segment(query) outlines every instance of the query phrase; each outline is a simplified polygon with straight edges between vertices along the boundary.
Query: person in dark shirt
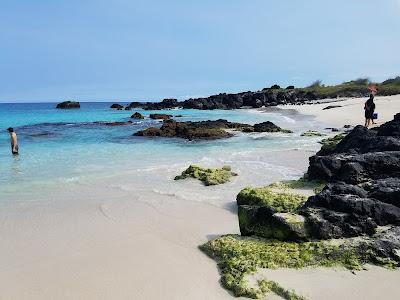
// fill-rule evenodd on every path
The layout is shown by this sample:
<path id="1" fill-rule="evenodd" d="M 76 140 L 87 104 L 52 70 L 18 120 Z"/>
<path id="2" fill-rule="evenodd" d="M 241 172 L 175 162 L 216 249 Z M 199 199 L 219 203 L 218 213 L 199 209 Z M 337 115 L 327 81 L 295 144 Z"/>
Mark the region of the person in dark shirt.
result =
<path id="1" fill-rule="evenodd" d="M 375 124 L 374 120 L 373 122 L 373 117 L 375 109 L 374 97 L 373 93 L 372 95 L 371 93 L 369 98 L 365 103 L 364 109 L 365 111 L 365 127 L 369 128 L 368 127 L 372 124 L 370 123 Z"/>

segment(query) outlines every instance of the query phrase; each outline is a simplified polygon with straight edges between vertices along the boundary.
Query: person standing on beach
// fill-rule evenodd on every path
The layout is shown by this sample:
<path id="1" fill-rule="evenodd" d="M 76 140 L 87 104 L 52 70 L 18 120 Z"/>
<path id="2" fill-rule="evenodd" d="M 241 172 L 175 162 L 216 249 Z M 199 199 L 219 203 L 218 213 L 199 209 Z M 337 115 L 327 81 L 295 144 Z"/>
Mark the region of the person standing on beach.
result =
<path id="1" fill-rule="evenodd" d="M 16 133 L 15 133 L 13 128 L 9 127 L 7 130 L 10 136 L 11 146 L 11 150 L 13 155 L 18 155 L 18 152 L 19 148 L 17 142 L 17 137 Z"/>
<path id="2" fill-rule="evenodd" d="M 373 120 L 373 116 L 375 109 L 374 96 L 371 92 L 370 97 L 365 103 L 364 109 L 365 111 L 365 127 L 367 127 L 368 128 L 372 121 L 372 124 L 376 124 L 375 123 Z"/>

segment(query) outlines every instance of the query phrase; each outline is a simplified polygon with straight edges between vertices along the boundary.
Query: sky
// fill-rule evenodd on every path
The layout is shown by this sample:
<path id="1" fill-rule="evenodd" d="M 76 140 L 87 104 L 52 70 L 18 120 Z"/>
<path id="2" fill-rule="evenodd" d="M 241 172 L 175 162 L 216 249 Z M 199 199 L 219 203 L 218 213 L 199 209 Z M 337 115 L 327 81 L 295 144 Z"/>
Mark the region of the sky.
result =
<path id="1" fill-rule="evenodd" d="M 81 101 L 155 101 L 170 97 L 183 99 L 219 93 L 258 90 L 276 83 L 282 85 L 306 86 L 320 79 L 326 84 L 333 84 L 362 77 L 380 81 L 400 74 L 400 0 L 167 0 L 115 0 L 111 1 L 95 0 L 0 0 L 0 102 L 54 102 L 71 99 Z"/>

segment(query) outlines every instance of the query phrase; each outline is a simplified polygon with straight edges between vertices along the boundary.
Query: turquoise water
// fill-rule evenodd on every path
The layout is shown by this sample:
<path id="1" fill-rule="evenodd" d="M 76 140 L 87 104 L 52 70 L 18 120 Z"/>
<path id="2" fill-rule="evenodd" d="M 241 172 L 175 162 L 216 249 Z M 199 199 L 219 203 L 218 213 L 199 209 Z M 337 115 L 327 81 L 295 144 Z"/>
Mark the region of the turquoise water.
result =
<path id="1" fill-rule="evenodd" d="M 264 113 L 254 110 L 216 110 L 210 111 L 188 110 L 173 110 L 166 112 L 173 115 L 184 115 L 178 120 L 214 120 L 222 118 L 231 121 L 253 124 L 269 120 L 285 128 L 293 129 L 294 134 L 247 134 L 239 133 L 230 139 L 214 141 L 190 142 L 177 139 L 152 139 L 132 136 L 134 132 L 152 126 L 160 126 L 160 122 L 148 119 L 136 121 L 131 125 L 123 126 L 108 126 L 92 123 L 100 121 L 126 121 L 136 111 L 147 116 L 155 111 L 134 110 L 130 111 L 117 111 L 109 108 L 111 103 L 82 103 L 80 110 L 56 110 L 54 102 L 42 104 L 0 104 L 0 178 L 0 197 L 4 198 L 11 194 L 27 192 L 34 188 L 45 190 L 49 184 L 62 186 L 77 182 L 95 184 L 97 180 L 101 180 L 112 175 L 162 165 L 173 166 L 196 162 L 202 162 L 211 164 L 228 162 L 233 163 L 237 160 L 248 162 L 255 157 L 258 162 L 267 152 L 285 149 L 316 149 L 316 139 L 300 138 L 300 133 L 307 129 L 322 127 L 311 119 L 300 119 L 277 112 Z M 5 129 L 13 126 L 18 136 L 20 155 L 14 158 L 10 153 L 9 137 Z"/>

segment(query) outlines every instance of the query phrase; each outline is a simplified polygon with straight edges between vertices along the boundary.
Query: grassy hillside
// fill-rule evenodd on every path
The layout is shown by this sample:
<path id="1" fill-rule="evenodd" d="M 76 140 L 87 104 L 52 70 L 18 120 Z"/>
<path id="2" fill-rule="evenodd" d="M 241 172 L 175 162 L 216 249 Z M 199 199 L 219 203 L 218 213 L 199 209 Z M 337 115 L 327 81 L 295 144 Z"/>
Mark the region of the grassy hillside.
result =
<path id="1" fill-rule="evenodd" d="M 307 87 L 303 88 L 295 88 L 295 90 L 314 93 L 318 99 L 328 98 L 345 97 L 349 97 L 366 96 L 369 94 L 368 87 L 372 85 L 375 85 L 377 89 L 377 96 L 386 96 L 391 95 L 400 94 L 400 76 L 394 78 L 386 80 L 381 83 L 372 82 L 367 78 L 361 78 L 359 79 L 341 83 L 341 84 L 330 86 L 324 85 L 321 81 L 317 81 L 311 85 Z M 283 90 L 283 88 L 277 89 L 275 84 L 273 89 L 276 91 Z M 293 90 L 291 86 L 284 90 L 289 89 Z"/>

